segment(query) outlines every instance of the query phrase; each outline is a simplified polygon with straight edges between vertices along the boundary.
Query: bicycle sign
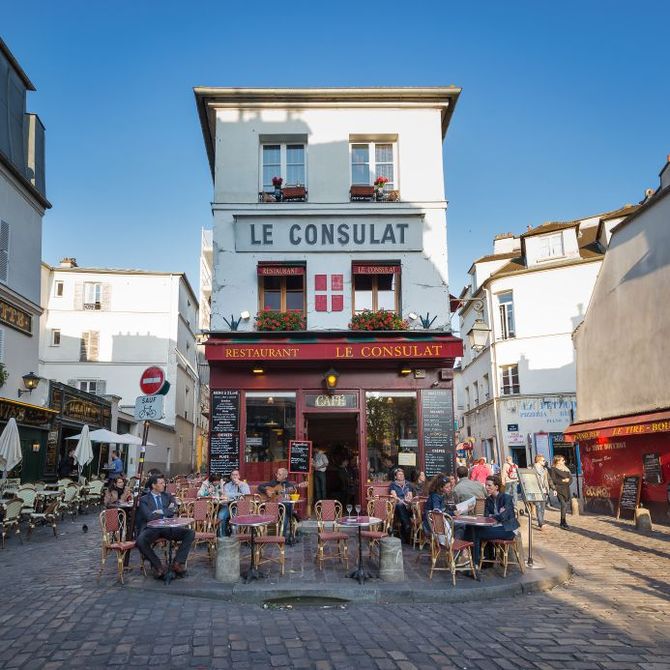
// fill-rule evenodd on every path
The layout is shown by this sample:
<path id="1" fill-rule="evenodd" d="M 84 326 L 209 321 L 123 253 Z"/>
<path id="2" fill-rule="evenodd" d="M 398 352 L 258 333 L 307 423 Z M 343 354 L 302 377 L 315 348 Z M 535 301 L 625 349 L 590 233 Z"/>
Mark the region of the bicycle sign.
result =
<path id="1" fill-rule="evenodd" d="M 140 396 L 136 398 L 134 413 L 135 419 L 144 421 L 147 420 L 161 420 L 164 416 L 164 396 L 160 395 L 151 395 L 149 396 Z"/>

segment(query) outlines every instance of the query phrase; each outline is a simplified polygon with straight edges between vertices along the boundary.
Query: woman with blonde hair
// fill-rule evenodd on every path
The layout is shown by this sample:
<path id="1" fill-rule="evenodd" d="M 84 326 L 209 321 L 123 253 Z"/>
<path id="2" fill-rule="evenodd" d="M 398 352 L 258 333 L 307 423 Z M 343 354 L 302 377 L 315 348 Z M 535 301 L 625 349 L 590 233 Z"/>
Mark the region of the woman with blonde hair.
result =
<path id="1" fill-rule="evenodd" d="M 549 472 L 553 488 L 556 492 L 559 501 L 561 518 L 560 527 L 564 529 L 569 529 L 566 519 L 566 515 L 570 502 L 570 485 L 572 481 L 572 475 L 565 462 L 565 458 L 560 455 L 554 456 L 552 467 Z"/>

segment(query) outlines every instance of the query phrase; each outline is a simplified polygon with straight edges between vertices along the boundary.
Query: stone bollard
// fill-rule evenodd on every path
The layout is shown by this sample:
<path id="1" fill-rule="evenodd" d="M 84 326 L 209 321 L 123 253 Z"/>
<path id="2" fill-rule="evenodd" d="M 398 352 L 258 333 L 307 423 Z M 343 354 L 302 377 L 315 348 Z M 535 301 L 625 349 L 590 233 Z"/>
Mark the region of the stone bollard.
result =
<path id="1" fill-rule="evenodd" d="M 390 536 L 383 538 L 380 542 L 380 570 L 379 575 L 382 580 L 392 582 L 399 582 L 405 580 L 402 547 L 400 538 Z"/>
<path id="2" fill-rule="evenodd" d="M 573 497 L 571 499 L 571 514 L 574 516 L 579 516 L 580 514 L 580 510 L 579 501 L 577 498 Z"/>
<path id="3" fill-rule="evenodd" d="M 650 514 L 648 509 L 642 508 L 636 508 L 635 511 L 635 526 L 638 531 L 648 532 L 652 531 L 652 524 Z"/>
<path id="4" fill-rule="evenodd" d="M 238 582 L 240 578 L 240 544 L 235 537 L 224 537 L 217 540 L 217 550 L 215 576 L 216 581 L 230 584 Z"/>

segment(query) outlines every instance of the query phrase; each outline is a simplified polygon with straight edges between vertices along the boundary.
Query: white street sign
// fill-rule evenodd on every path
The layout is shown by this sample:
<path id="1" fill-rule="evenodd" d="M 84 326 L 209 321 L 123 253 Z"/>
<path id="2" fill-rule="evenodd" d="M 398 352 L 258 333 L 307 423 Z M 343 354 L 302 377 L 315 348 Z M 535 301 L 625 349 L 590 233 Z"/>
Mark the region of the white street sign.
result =
<path id="1" fill-rule="evenodd" d="M 140 396 L 136 398 L 134 413 L 135 419 L 144 421 L 145 420 L 161 420 L 164 416 L 164 396 L 160 395 L 151 395 L 149 396 Z"/>

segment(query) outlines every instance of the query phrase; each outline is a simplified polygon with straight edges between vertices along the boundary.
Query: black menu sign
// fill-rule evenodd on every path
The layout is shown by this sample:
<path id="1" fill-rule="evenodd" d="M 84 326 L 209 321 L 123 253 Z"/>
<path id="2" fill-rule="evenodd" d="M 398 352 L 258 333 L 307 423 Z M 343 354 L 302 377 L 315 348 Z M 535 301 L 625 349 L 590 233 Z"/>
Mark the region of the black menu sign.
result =
<path id="1" fill-rule="evenodd" d="M 431 477 L 441 472 L 452 474 L 453 470 L 455 453 L 454 429 L 453 394 L 452 389 L 432 389 L 422 391 L 421 396 L 423 439 L 426 477 Z"/>
<path id="2" fill-rule="evenodd" d="M 289 468 L 289 472 L 295 474 L 309 474 L 311 458 L 312 442 L 305 440 L 289 440 L 289 456 L 288 460 Z"/>
<path id="3" fill-rule="evenodd" d="M 634 511 L 639 505 L 640 496 L 641 490 L 641 479 L 639 475 L 631 475 L 629 476 L 624 476 L 621 488 L 621 493 L 616 517 L 619 518 L 622 510 L 631 511 L 634 515 Z"/>
<path id="4" fill-rule="evenodd" d="M 648 453 L 643 455 L 643 463 L 644 481 L 649 484 L 660 484 L 663 482 L 663 478 L 659 454 L 653 453 Z"/>
<path id="5" fill-rule="evenodd" d="M 218 390 L 212 392 L 211 403 L 211 432 L 217 432 L 235 431 L 239 430 L 239 391 L 235 390 Z"/>
<path id="6" fill-rule="evenodd" d="M 212 392 L 210 409 L 211 415 L 209 466 L 210 473 L 215 473 L 226 476 L 239 467 L 240 460 L 239 411 L 240 392 L 236 390 L 218 390 Z"/>

